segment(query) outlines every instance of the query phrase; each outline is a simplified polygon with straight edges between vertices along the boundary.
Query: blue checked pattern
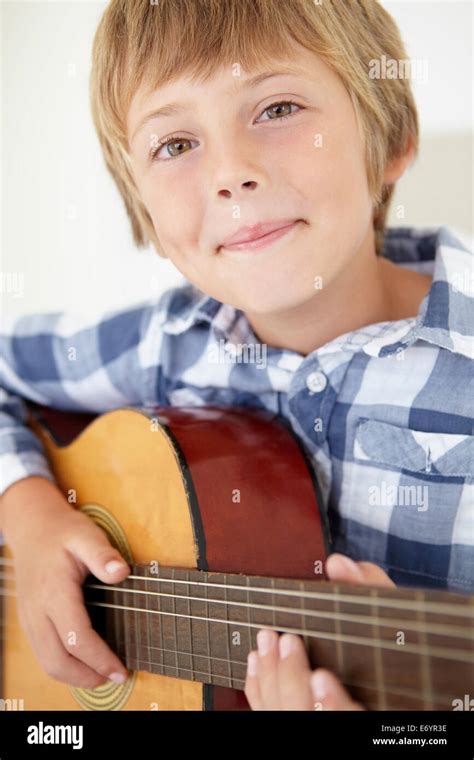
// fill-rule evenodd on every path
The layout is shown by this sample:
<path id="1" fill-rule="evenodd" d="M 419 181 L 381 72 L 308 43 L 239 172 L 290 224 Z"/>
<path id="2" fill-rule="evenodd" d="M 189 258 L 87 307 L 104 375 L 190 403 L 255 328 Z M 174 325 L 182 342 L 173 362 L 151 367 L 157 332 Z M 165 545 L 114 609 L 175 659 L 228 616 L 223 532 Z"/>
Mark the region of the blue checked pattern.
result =
<path id="1" fill-rule="evenodd" d="M 25 426 L 25 398 L 60 409 L 102 413 L 118 407 L 189 406 L 210 404 L 264 408 L 285 416 L 306 446 L 319 481 L 336 551 L 379 564 L 397 584 L 474 592 L 474 394 L 473 381 L 474 327 L 473 256 L 447 227 L 429 229 L 393 228 L 386 231 L 384 255 L 400 265 L 433 275 L 433 281 L 416 317 L 366 326 L 340 336 L 306 356 L 260 344 L 242 311 L 209 297 L 191 285 L 168 290 L 160 298 L 118 311 L 107 312 L 98 320 L 84 320 L 77 314 L 65 312 L 26 315 L 14 321 L 0 336 L 0 455 L 2 480 L 0 493 L 19 479 L 35 474 L 54 480 L 38 438 Z"/>

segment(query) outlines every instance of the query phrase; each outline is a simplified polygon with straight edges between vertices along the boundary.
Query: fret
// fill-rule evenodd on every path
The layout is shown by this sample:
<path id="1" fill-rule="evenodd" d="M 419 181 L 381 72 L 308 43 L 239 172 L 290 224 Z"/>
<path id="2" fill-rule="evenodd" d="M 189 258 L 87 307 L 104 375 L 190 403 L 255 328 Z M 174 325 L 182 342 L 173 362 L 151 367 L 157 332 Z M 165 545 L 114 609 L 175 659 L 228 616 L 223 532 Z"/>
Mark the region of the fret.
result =
<path id="1" fill-rule="evenodd" d="M 272 595 L 271 595 L 272 617 L 272 626 L 277 627 L 276 617 L 275 606 L 275 597 L 274 593 L 275 585 L 275 581 L 273 577 L 269 580 L 271 580 Z"/>
<path id="2" fill-rule="evenodd" d="M 301 582 L 300 587 L 300 604 L 304 605 L 306 614 L 305 618 L 306 628 L 317 635 L 307 637 L 309 659 L 312 669 L 323 666 L 343 676 L 344 672 L 341 667 L 342 651 L 342 646 L 339 636 L 341 632 L 340 622 L 335 619 L 334 608 L 335 600 L 326 594 L 320 599 L 315 599 L 303 595 L 302 590 L 307 590 L 308 586 L 306 582 Z M 322 581 L 312 581 L 313 587 L 319 589 Z M 338 648 L 340 654 L 338 659 Z"/>
<path id="3" fill-rule="evenodd" d="M 141 621 L 142 615 L 135 611 L 133 614 L 135 637 L 135 656 L 136 662 L 139 662 L 141 658 Z M 133 607 L 141 608 L 145 605 L 142 604 L 143 598 L 143 594 L 133 594 L 131 595 Z M 135 582 L 135 586 L 141 587 L 143 581 Z"/>
<path id="4" fill-rule="evenodd" d="M 122 618 L 120 611 L 113 609 L 107 611 L 107 640 L 115 653 L 121 658 L 121 643 L 119 633 L 119 629 Z M 119 592 L 111 591 L 113 604 L 117 604 L 116 595 Z"/>
<path id="5" fill-rule="evenodd" d="M 179 676 L 178 644 L 177 623 L 177 618 L 175 614 L 171 619 L 172 620 L 172 624 L 174 639 L 175 665 L 175 671 L 176 671 L 174 675 Z M 176 613 L 176 608 L 175 585 L 174 582 L 171 586 L 173 595 L 172 600 L 172 607 L 173 613 Z M 173 581 L 175 577 L 175 567 L 171 568 L 172 577 Z"/>
<path id="6" fill-rule="evenodd" d="M 382 652 L 379 646 L 374 646 L 374 662 L 375 672 L 378 694 L 378 710 L 387 710 L 385 692 L 385 688 Z M 373 630 L 373 634 L 375 641 L 381 639 L 380 628 L 376 620 L 378 617 L 378 609 L 377 605 L 378 595 L 377 587 L 370 590 L 370 595 L 374 598 L 374 602 L 371 606 L 371 610 L 374 621 L 372 626 Z"/>
<path id="7" fill-rule="evenodd" d="M 433 709 L 432 698 L 431 673 L 429 654 L 423 653 L 420 658 L 421 679 L 423 699 L 425 707 L 425 709 L 429 710 Z M 419 632 L 418 638 L 422 646 L 426 649 L 428 642 L 425 630 Z M 420 607 L 416 613 L 417 618 L 421 623 L 426 623 L 422 605 Z M 422 590 L 415 590 L 415 598 L 421 602 L 424 602 L 424 596 Z"/>
<path id="8" fill-rule="evenodd" d="M 342 635 L 373 640 L 371 649 L 352 642 L 344 643 L 346 670 L 343 678 L 374 686 L 378 694 L 377 666 L 373 654 L 375 650 L 371 617 L 372 603 L 370 590 L 364 589 L 370 600 L 370 603 L 365 611 L 365 622 L 356 622 L 352 620 L 341 620 Z M 345 602 L 341 604 L 341 611 L 354 615 L 360 615 L 361 611 L 359 607 L 351 602 Z M 353 695 L 357 700 L 357 695 Z"/>
<path id="9" fill-rule="evenodd" d="M 251 619 L 250 612 L 251 608 L 247 606 L 247 617 L 248 629 L 247 627 L 248 635 L 248 649 L 247 654 L 256 649 L 255 635 L 252 628 L 250 627 L 251 623 Z M 248 605 L 250 602 L 250 580 L 249 576 L 245 576 L 246 586 L 246 598 Z"/>
<path id="10" fill-rule="evenodd" d="M 185 616 L 177 618 L 178 644 L 178 658 L 180 665 L 180 672 L 182 668 L 193 673 L 193 658 L 192 654 L 193 650 L 192 639 L 192 621 L 189 617 L 190 613 L 189 606 L 190 601 L 189 596 L 189 585 L 178 584 L 177 607 L 177 611 Z M 188 583 L 190 579 L 190 572 L 187 568 L 183 570 L 178 570 L 178 577 L 182 577 Z M 183 599 L 179 599 L 182 595 Z"/>
<path id="11" fill-rule="evenodd" d="M 152 618 L 157 618 L 157 623 L 159 635 L 159 639 L 161 652 L 160 658 L 161 666 L 161 672 L 166 675 L 165 661 L 163 653 L 164 649 L 163 620 L 164 616 L 160 614 L 159 615 L 152 615 Z M 161 596 L 155 596 L 156 602 L 157 611 L 161 613 L 162 610 L 161 605 Z M 157 570 L 157 577 L 160 578 L 161 574 L 161 565 L 159 564 L 156 566 Z M 158 586 L 158 588 L 162 588 L 160 583 L 154 583 L 153 586 Z"/>
<path id="12" fill-rule="evenodd" d="M 232 682 L 228 674 L 229 667 L 227 650 L 228 640 L 228 631 L 229 627 L 226 606 L 218 602 L 224 601 L 224 597 L 226 592 L 226 586 L 222 586 L 225 576 L 221 573 L 210 573 L 207 577 L 211 584 L 208 588 L 209 594 L 209 615 L 211 619 L 215 619 L 210 625 L 210 640 L 211 660 L 213 672 L 213 683 L 228 687 L 232 687 Z M 215 622 L 215 620 L 223 622 Z"/>
<path id="13" fill-rule="evenodd" d="M 451 696 L 446 700 L 445 709 L 453 710 L 453 699 L 464 699 L 464 694 L 468 693 L 473 697 L 472 686 L 474 679 L 474 665 L 466 663 L 462 668 L 462 676 L 459 671 L 459 667 L 440 667 L 435 658 L 430 657 L 430 676 L 433 693 L 443 693 Z M 461 615 L 457 618 L 451 617 L 450 621 L 453 625 L 460 626 L 464 625 L 464 630 L 469 630 L 470 638 L 461 640 L 451 636 L 441 635 L 434 632 L 436 624 L 439 620 L 439 616 L 425 612 L 428 645 L 448 647 L 456 649 L 461 646 L 474 655 L 474 620 L 467 629 L 466 622 Z M 474 607 L 474 596 L 463 595 L 459 598 L 465 608 Z M 470 687 L 463 690 L 461 684 L 462 679 L 470 683 Z"/>
<path id="14" fill-rule="evenodd" d="M 169 614 L 160 614 L 162 637 L 162 645 L 163 675 L 176 676 L 176 671 L 177 663 L 175 631 L 174 625 L 176 618 Z M 169 596 L 158 596 L 160 613 L 169 613 L 173 611 L 174 603 L 174 599 Z M 168 568 L 160 568 L 160 577 L 166 579 L 170 576 L 170 580 L 174 578 L 172 569 Z M 163 585 L 159 584 L 159 590 L 165 590 L 168 594 L 173 592 L 174 584 L 166 581 Z"/>
<path id="15" fill-rule="evenodd" d="M 130 640 L 131 642 L 130 618 L 130 614 L 128 610 L 122 612 L 123 620 L 124 639 L 125 649 L 125 660 L 127 667 L 132 668 L 131 664 Z M 123 594 L 120 594 L 118 604 L 123 604 Z M 126 586 L 127 582 L 127 578 L 122 585 Z"/>
<path id="16" fill-rule="evenodd" d="M 144 625 L 146 632 L 146 644 L 148 660 L 151 664 L 152 660 L 151 646 L 150 637 L 150 619 L 154 616 L 149 614 L 149 598 L 147 593 L 145 596 L 145 607 L 147 611 L 145 616 Z M 145 591 L 149 592 L 149 582 L 147 577 L 144 584 Z M 149 571 L 149 567 L 147 573 L 147 575 Z"/>
<path id="17" fill-rule="evenodd" d="M 192 614 L 191 599 L 189 598 L 185 601 L 187 601 L 187 609 L 189 617 L 188 634 L 188 645 L 187 650 L 190 654 L 189 658 L 191 670 L 194 674 L 195 666 L 194 657 L 193 634 L 193 625 Z M 186 588 L 186 593 L 190 598 L 189 584 Z M 189 578 L 189 570 L 187 573 L 188 580 Z"/>
<path id="18" fill-rule="evenodd" d="M 117 591 L 110 591 L 109 594 L 99 594 L 98 598 L 113 602 L 114 609 L 109 610 L 111 625 L 113 627 L 114 635 L 111 644 L 113 649 L 128 668 L 126 653 L 126 638 L 124 614 L 120 609 L 116 609 L 115 605 L 121 604 L 122 595 Z M 91 616 L 91 620 L 94 628 L 93 606 L 88 609 Z M 83 597 L 87 600 L 93 596 L 89 593 Z"/>
<path id="19" fill-rule="evenodd" d="M 248 581 L 246 576 L 239 576 L 235 583 L 227 585 L 237 586 L 239 588 L 231 588 L 226 595 L 226 617 L 229 623 L 227 627 L 227 637 L 229 644 L 229 658 L 232 682 L 235 678 L 236 671 L 241 675 L 242 668 L 246 673 L 247 656 L 249 651 L 248 647 L 251 643 L 252 622 L 250 618 L 250 610 L 247 605 L 249 601 Z"/>
<path id="20" fill-rule="evenodd" d="M 299 606 L 302 611 L 300 617 L 301 622 L 300 626 L 303 630 L 307 630 L 306 618 L 304 612 L 304 600 L 300 593 L 299 600 Z M 302 636 L 306 649 L 308 644 L 308 637 L 304 635 Z M 300 582 L 300 591 L 303 591 L 303 582 Z M 272 595 L 272 600 L 274 599 L 274 595 Z"/>
<path id="21" fill-rule="evenodd" d="M 228 669 L 229 673 L 228 678 L 229 682 L 229 686 L 231 686 L 233 681 L 233 677 L 232 660 L 231 655 L 229 638 L 232 637 L 232 633 L 231 626 L 225 626 L 225 634 L 226 648 L 228 663 Z M 228 604 L 227 589 L 227 585 L 224 587 L 224 599 L 226 603 L 223 607 L 227 618 L 230 620 Z M 227 577 L 224 573 L 224 583 L 227 584 L 227 578 Z"/>
<path id="22" fill-rule="evenodd" d="M 136 595 L 143 598 L 139 606 L 147 611 L 139 614 L 145 619 L 142 622 L 142 630 L 144 630 L 146 635 L 143 644 L 143 648 L 147 653 L 147 659 L 154 664 L 161 666 L 162 662 L 161 651 L 159 647 L 155 647 L 154 642 L 158 643 L 161 635 L 161 616 L 153 613 L 158 612 L 158 605 L 160 597 L 152 593 L 149 595 L 144 594 Z M 143 567 L 143 572 L 140 567 L 136 574 L 144 576 L 144 590 L 150 592 L 155 592 L 159 586 L 157 582 L 158 576 L 152 571 L 151 564 Z M 141 659 L 145 659 L 143 653 L 141 653 Z"/>
<path id="23" fill-rule="evenodd" d="M 199 571 L 187 569 L 184 571 L 186 586 L 178 582 L 179 578 L 175 576 L 175 584 L 179 591 L 179 596 L 183 596 L 183 601 L 179 605 L 180 612 L 185 616 L 177 620 L 180 667 L 180 671 L 184 669 L 194 672 L 201 672 L 209 669 L 209 655 L 208 616 L 206 597 L 207 589 L 205 585 L 195 593 L 196 588 L 193 582 L 199 579 Z"/>
<path id="24" fill-rule="evenodd" d="M 381 709 L 380 702 L 380 684 L 383 684 L 384 691 L 385 709 L 404 710 L 421 710 L 423 704 L 419 690 L 419 682 L 416 676 L 420 667 L 420 654 L 410 651 L 410 647 L 419 646 L 418 630 L 414 630 L 409 626 L 417 620 L 413 610 L 409 609 L 394 613 L 393 609 L 380 604 L 380 594 L 386 595 L 386 589 L 378 589 L 376 615 L 374 615 L 374 598 L 372 590 L 372 605 L 370 609 L 370 614 L 373 618 L 372 637 L 374 644 L 374 656 L 376 648 L 380 655 L 381 664 L 376 666 L 375 677 L 374 681 L 367 681 L 367 686 L 373 689 L 373 698 L 377 697 L 374 709 Z M 410 692 L 413 688 L 414 678 L 417 684 L 418 695 L 410 696 Z M 357 696 L 362 702 L 362 691 Z M 383 644 L 390 645 L 392 649 L 386 648 Z"/>
<path id="25" fill-rule="evenodd" d="M 212 662 L 211 657 L 210 638 L 209 615 L 209 606 L 208 597 L 207 586 L 205 586 L 205 595 L 206 603 L 205 601 L 206 619 L 207 617 L 206 626 L 206 637 L 208 660 L 208 670 L 211 682 L 212 678 Z"/>
<path id="26" fill-rule="evenodd" d="M 341 640 L 339 638 L 342 632 L 339 617 L 338 617 L 341 611 L 338 595 L 340 591 L 340 587 L 336 584 L 335 589 L 336 597 L 334 601 L 334 616 L 335 614 L 334 625 L 335 633 L 337 637 L 336 644 L 337 672 L 342 675 L 345 671 L 344 651 Z"/>
<path id="27" fill-rule="evenodd" d="M 310 663 L 310 667 L 314 670 L 316 666 L 311 663 L 311 641 L 309 635 L 303 635 L 302 637 L 308 657 Z M 304 600 L 300 593 L 299 603 L 302 610 L 302 618 L 301 627 L 304 629 L 311 628 L 311 621 L 309 625 L 306 619 L 305 610 Z M 300 591 L 303 591 L 304 582 L 300 582 Z M 316 709 L 316 703 L 312 706 Z M 274 595 L 272 595 L 272 600 L 274 599 Z"/>

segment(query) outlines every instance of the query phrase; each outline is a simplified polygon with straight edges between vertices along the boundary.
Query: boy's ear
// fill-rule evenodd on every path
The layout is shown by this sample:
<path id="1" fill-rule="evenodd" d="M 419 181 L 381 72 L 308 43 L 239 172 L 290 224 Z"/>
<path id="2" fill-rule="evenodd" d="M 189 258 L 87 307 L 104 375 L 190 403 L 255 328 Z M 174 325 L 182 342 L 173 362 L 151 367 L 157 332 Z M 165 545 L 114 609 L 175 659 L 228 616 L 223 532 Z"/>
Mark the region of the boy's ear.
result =
<path id="1" fill-rule="evenodd" d="M 407 143 L 406 149 L 398 157 L 386 165 L 384 176 L 384 183 L 388 185 L 392 184 L 402 177 L 406 170 L 412 162 L 415 155 L 415 151 L 414 147 L 413 138 L 410 136 Z"/>

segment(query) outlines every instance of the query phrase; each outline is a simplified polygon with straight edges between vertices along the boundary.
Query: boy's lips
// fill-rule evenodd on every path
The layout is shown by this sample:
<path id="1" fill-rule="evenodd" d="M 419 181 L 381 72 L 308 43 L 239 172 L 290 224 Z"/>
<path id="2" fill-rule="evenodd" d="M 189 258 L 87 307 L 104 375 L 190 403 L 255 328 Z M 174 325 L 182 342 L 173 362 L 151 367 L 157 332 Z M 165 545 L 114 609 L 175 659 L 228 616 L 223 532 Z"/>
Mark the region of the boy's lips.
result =
<path id="1" fill-rule="evenodd" d="M 225 248 L 229 250 L 235 250 L 259 247 L 268 243 L 285 233 L 291 227 L 302 220 L 295 217 L 290 219 L 285 219 L 262 222 L 252 226 L 241 227 L 236 233 L 222 241 L 218 248 Z"/>

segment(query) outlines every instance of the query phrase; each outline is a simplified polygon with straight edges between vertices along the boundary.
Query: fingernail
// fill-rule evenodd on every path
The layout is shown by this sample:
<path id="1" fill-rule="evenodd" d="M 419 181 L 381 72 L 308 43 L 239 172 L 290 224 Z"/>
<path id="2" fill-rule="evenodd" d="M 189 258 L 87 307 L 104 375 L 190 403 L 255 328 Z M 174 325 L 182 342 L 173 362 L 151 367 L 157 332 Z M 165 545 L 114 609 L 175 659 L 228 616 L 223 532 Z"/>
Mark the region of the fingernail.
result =
<path id="1" fill-rule="evenodd" d="M 271 645 L 272 639 L 271 632 L 267 630 L 260 630 L 257 635 L 257 641 L 258 651 L 259 655 L 264 656 L 269 652 Z"/>
<path id="2" fill-rule="evenodd" d="M 252 651 L 248 654 L 247 661 L 247 672 L 249 676 L 253 677 L 257 675 L 258 656 L 257 652 Z"/>
<path id="3" fill-rule="evenodd" d="M 109 561 L 105 566 L 105 570 L 109 573 L 113 573 L 125 567 L 125 563 L 121 562 L 117 560 L 112 560 L 114 561 Z"/>
<path id="4" fill-rule="evenodd" d="M 123 684 L 126 680 L 126 676 L 120 673 L 116 672 L 110 674 L 109 679 L 110 680 L 118 684 Z"/>
<path id="5" fill-rule="evenodd" d="M 327 697 L 328 691 L 328 680 L 326 674 L 323 672 L 317 671 L 312 674 L 310 681 L 311 683 L 311 687 L 314 699 L 318 701 L 323 701 Z"/>
<path id="6" fill-rule="evenodd" d="M 283 659 L 287 657 L 294 649 L 294 642 L 292 634 L 285 634 L 280 636 L 279 641 L 279 648 L 280 658 Z"/>

